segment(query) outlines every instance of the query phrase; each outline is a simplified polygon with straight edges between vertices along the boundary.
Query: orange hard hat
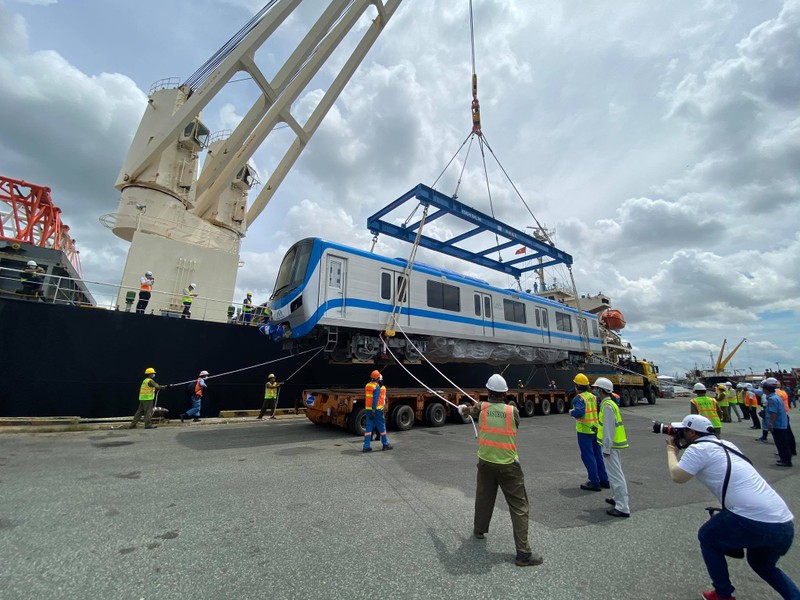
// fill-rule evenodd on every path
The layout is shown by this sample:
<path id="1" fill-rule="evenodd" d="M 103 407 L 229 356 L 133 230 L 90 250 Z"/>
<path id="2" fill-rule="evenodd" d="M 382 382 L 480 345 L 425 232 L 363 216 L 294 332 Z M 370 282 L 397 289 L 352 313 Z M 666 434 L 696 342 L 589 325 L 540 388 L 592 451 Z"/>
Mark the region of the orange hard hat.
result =
<path id="1" fill-rule="evenodd" d="M 373 370 L 371 374 L 371 378 L 374 379 L 379 379 L 381 375 L 379 371 L 377 370 Z"/>

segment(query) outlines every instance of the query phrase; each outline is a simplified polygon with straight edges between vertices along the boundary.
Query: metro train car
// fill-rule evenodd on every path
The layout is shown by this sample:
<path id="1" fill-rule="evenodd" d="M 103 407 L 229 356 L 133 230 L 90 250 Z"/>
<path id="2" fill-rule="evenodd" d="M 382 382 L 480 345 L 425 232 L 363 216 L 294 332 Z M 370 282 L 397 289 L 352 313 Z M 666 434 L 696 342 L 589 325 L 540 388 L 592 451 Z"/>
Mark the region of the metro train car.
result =
<path id="1" fill-rule="evenodd" d="M 414 263 L 408 283 L 404 279 L 407 263 L 404 259 L 393 259 L 316 238 L 308 238 L 295 243 L 284 256 L 270 301 L 272 325 L 280 328 L 285 343 L 298 348 L 324 344 L 326 356 L 333 361 L 371 361 L 386 356 L 386 344 L 399 357 L 410 362 L 419 361 L 421 351 L 433 362 L 472 362 L 565 364 L 586 356 L 586 352 L 601 353 L 602 347 L 597 316 L 532 294 L 496 287 L 478 279 L 418 263 Z M 393 336 L 382 335 L 386 329 L 399 331 Z"/>

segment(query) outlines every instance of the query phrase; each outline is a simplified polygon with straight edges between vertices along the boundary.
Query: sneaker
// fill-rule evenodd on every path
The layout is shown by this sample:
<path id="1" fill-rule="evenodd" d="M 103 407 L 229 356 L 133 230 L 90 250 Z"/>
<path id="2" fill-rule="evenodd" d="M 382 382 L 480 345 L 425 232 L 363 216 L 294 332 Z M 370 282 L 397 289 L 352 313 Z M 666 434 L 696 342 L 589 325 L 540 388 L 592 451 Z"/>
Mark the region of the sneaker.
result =
<path id="1" fill-rule="evenodd" d="M 587 491 L 601 491 L 602 488 L 598 485 L 593 484 L 590 482 L 586 482 L 588 483 L 582 484 L 580 485 L 580 489 Z"/>
<path id="2" fill-rule="evenodd" d="M 158 427 L 154 425 L 147 425 L 149 426 L 145 426 L 144 429 L 155 429 Z"/>
<path id="3" fill-rule="evenodd" d="M 606 481 L 607 482 L 602 482 L 600 483 L 600 487 L 604 489 L 610 489 L 610 482 Z"/>
<path id="4" fill-rule="evenodd" d="M 485 539 L 485 534 L 480 532 L 474 531 L 473 533 L 473 537 L 477 539 L 481 540 Z"/>
<path id="5" fill-rule="evenodd" d="M 753 430 L 757 430 L 761 428 L 756 426 L 750 426 L 752 427 L 748 427 Z"/>
<path id="6" fill-rule="evenodd" d="M 539 555 L 531 553 L 525 553 L 517 552 L 517 554 L 514 561 L 517 566 L 524 567 L 531 566 L 535 566 L 543 564 L 543 558 Z"/>
<path id="7" fill-rule="evenodd" d="M 191 421 L 196 422 L 200 422 L 201 419 L 199 418 L 193 418 L 193 420 Z"/>
<path id="8" fill-rule="evenodd" d="M 257 419 L 255 420 L 263 420 L 263 416 L 259 416 L 255 418 Z"/>
<path id="9" fill-rule="evenodd" d="M 775 466 L 784 467 L 792 467 L 792 464 L 781 461 L 777 461 L 775 464 Z"/>
<path id="10" fill-rule="evenodd" d="M 371 447 L 367 447 L 362 449 L 362 452 L 371 452 L 372 450 L 372 448 Z"/>
<path id="11" fill-rule="evenodd" d="M 620 511 L 615 508 L 611 508 L 606 511 L 607 514 L 613 517 L 627 518 L 630 517 L 630 513 L 625 513 Z"/>
<path id="12" fill-rule="evenodd" d="M 606 497 L 605 502 L 615 507 L 615 502 L 613 498 L 607 498 Z"/>
<path id="13" fill-rule="evenodd" d="M 765 438 L 760 438 L 762 437 L 754 439 L 757 442 L 764 443 L 768 443 L 768 440 Z"/>
<path id="14" fill-rule="evenodd" d="M 709 590 L 711 591 L 706 591 L 702 593 L 701 597 L 706 600 L 736 600 L 734 596 L 727 597 L 723 597 L 718 594 L 713 590 Z"/>
<path id="15" fill-rule="evenodd" d="M 393 448 L 394 447 L 390 444 L 385 444 L 387 445 L 383 445 L 382 450 L 386 451 L 387 450 L 392 450 Z"/>

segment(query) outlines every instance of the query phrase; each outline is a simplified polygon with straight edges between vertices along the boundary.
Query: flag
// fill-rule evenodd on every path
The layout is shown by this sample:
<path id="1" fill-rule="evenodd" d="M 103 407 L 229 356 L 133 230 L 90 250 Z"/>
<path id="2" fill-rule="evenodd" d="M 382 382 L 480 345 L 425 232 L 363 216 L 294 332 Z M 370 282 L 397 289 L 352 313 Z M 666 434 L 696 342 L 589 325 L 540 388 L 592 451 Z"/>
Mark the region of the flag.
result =
<path id="1" fill-rule="evenodd" d="M 520 247 L 517 251 L 516 249 L 515 255 L 521 255 L 526 253 L 526 247 L 522 246 L 524 247 Z"/>

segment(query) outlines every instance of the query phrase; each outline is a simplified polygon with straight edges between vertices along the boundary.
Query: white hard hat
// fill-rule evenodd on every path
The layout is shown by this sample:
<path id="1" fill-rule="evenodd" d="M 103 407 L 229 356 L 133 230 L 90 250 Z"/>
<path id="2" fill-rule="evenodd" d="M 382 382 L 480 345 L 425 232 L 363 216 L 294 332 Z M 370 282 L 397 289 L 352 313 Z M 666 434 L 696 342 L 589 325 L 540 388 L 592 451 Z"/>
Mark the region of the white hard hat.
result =
<path id="1" fill-rule="evenodd" d="M 707 391 L 706 386 L 705 388 L 704 384 L 697 382 L 699 383 L 694 384 L 693 389 L 693 391 Z"/>
<path id="2" fill-rule="evenodd" d="M 188 287 L 192 289 L 194 289 L 196 287 L 195 283 L 190 283 Z"/>
<path id="3" fill-rule="evenodd" d="M 730 381 L 726 381 L 725 384 L 726 387 L 732 387 L 732 383 Z"/>
<path id="4" fill-rule="evenodd" d="M 31 260 L 27 262 L 26 266 L 29 267 L 36 267 L 38 266 L 36 262 L 32 260 Z"/>
<path id="5" fill-rule="evenodd" d="M 753 385 L 751 383 L 747 383 L 745 384 L 744 385 L 745 389 L 749 390 L 753 389 Z"/>
<path id="6" fill-rule="evenodd" d="M 772 377 L 770 377 L 762 381 L 762 386 L 765 385 L 776 387 L 780 384 L 779 383 L 777 379 Z"/>
<path id="7" fill-rule="evenodd" d="M 613 383 L 608 379 L 604 377 L 597 378 L 592 386 L 603 390 L 609 393 L 613 392 Z"/>
<path id="8" fill-rule="evenodd" d="M 487 389 L 494 392 L 507 392 L 508 388 L 507 384 L 505 380 L 502 376 L 498 374 L 493 374 L 488 380 L 486 384 Z"/>
<path id="9" fill-rule="evenodd" d="M 153 277 L 153 275 L 151 271 L 147 271 L 145 274 L 145 276 L 149 278 L 149 277 Z"/>
<path id="10" fill-rule="evenodd" d="M 691 429 L 701 433 L 713 433 L 713 427 L 709 419 L 700 415 L 687 415 L 681 422 L 671 423 L 671 426 L 675 428 Z"/>
<path id="11" fill-rule="evenodd" d="M 208 371 L 204 370 L 202 370 L 199 374 L 199 376 L 207 376 L 209 375 Z"/>

